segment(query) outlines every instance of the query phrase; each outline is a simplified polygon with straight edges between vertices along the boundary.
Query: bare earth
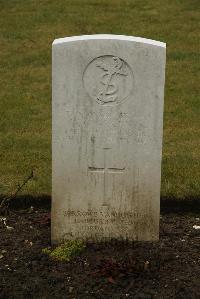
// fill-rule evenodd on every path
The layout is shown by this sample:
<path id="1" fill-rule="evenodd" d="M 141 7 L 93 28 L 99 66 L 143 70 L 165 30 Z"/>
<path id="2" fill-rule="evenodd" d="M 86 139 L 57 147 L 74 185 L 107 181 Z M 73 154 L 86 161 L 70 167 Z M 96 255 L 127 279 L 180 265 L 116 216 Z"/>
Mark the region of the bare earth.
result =
<path id="1" fill-rule="evenodd" d="M 184 212 L 170 213 L 163 207 L 160 226 L 160 241 L 155 243 L 145 242 L 136 242 L 131 244 L 113 241 L 109 243 L 88 245 L 84 252 L 69 263 L 64 263 L 51 260 L 48 256 L 42 253 L 42 249 L 50 246 L 50 208 L 41 205 L 33 208 L 13 210 L 6 218 L 6 225 L 13 228 L 6 228 L 4 221 L 0 221 L 0 299 L 21 298 L 90 298 L 141 298 L 145 299 L 152 298 L 158 299 L 163 298 L 200 298 L 200 255 L 200 230 L 193 228 L 194 225 L 200 225 L 200 214 L 196 212 Z"/>

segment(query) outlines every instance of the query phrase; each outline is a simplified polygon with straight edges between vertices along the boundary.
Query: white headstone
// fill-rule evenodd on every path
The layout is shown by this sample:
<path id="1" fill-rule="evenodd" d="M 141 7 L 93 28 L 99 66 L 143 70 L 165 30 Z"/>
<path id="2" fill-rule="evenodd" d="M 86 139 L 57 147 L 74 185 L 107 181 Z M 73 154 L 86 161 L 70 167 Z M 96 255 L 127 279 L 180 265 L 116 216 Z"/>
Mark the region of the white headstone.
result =
<path id="1" fill-rule="evenodd" d="M 52 242 L 56 243 L 70 239 L 79 239 L 95 241 L 108 240 L 113 238 L 135 240 L 157 240 L 159 236 L 159 213 L 162 143 L 163 108 L 166 47 L 164 43 L 143 38 L 112 35 L 92 35 L 90 36 L 70 37 L 58 39 L 53 42 L 53 166 L 52 223 Z"/>

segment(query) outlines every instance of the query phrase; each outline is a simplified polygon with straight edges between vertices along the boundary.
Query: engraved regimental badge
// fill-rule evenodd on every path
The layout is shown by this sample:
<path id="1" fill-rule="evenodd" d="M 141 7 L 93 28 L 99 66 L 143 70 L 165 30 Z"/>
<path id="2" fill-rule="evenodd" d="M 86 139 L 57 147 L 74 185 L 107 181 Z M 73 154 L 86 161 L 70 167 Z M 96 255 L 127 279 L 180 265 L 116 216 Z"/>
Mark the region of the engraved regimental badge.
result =
<path id="1" fill-rule="evenodd" d="M 87 66 L 84 73 L 83 78 L 84 85 L 87 92 L 91 98 L 95 99 L 98 104 L 105 105 L 112 105 L 117 104 L 121 102 L 129 96 L 132 90 L 133 86 L 133 74 L 131 69 L 129 65 L 123 60 L 116 56 L 106 55 L 97 58 L 91 61 Z"/>

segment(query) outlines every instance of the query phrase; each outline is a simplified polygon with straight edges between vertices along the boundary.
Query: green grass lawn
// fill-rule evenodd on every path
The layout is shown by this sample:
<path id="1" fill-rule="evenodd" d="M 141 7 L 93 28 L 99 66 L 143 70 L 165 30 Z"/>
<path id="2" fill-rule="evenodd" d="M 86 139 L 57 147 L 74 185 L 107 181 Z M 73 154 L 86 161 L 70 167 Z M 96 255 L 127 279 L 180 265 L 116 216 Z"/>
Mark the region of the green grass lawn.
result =
<path id="1" fill-rule="evenodd" d="M 76 0 L 27 0 L 0 0 L 0 7 L 0 149 L 0 194 L 6 194 L 15 189 L 17 185 L 34 168 L 36 177 L 26 185 L 22 193 L 34 195 L 51 194 L 51 43 L 56 38 L 75 35 L 103 33 L 119 34 L 139 36 L 166 42 L 167 46 L 167 61 L 165 99 L 164 132 L 164 139 L 162 173 L 162 197 L 191 198 L 200 196 L 200 112 L 199 83 L 198 79 L 200 66 L 200 30 L 199 26 L 200 14 L 200 0 Z"/>

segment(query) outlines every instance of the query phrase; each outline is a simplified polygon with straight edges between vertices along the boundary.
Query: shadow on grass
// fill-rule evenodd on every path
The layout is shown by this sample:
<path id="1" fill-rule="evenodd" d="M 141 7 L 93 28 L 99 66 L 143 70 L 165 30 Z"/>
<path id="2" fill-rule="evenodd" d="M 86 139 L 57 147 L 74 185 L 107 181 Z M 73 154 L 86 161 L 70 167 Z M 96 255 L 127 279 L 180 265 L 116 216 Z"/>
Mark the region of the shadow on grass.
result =
<path id="1" fill-rule="evenodd" d="M 199 213 L 200 211 L 200 196 L 198 197 L 191 197 L 193 196 L 182 199 L 173 197 L 170 198 L 166 197 L 161 197 L 161 214 L 174 213 L 191 213 L 189 212 L 195 213 Z"/>
<path id="2" fill-rule="evenodd" d="M 169 198 L 165 197 L 161 197 L 161 214 L 172 213 L 196 213 L 200 212 L 200 196 L 198 197 L 190 197 L 182 199 L 178 199 L 174 197 Z M 15 199 L 13 199 L 10 205 L 11 209 L 14 209 L 27 208 L 31 206 L 44 208 L 49 209 L 51 208 L 51 196 L 49 195 L 45 195 L 33 196 L 28 194 L 26 195 L 17 196 Z M 3 198 L 3 195 L 0 194 L 0 202 Z"/>
<path id="3" fill-rule="evenodd" d="M 51 196 L 45 195 L 31 196 L 33 195 L 28 194 L 26 195 L 21 195 L 17 196 L 12 200 L 10 204 L 10 208 L 13 209 L 27 208 L 31 206 L 45 208 L 50 209 L 51 207 Z M 0 202 L 4 199 L 4 195 L 0 194 Z"/>

